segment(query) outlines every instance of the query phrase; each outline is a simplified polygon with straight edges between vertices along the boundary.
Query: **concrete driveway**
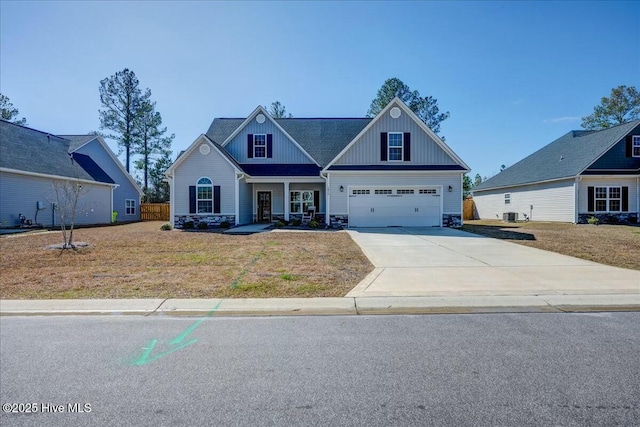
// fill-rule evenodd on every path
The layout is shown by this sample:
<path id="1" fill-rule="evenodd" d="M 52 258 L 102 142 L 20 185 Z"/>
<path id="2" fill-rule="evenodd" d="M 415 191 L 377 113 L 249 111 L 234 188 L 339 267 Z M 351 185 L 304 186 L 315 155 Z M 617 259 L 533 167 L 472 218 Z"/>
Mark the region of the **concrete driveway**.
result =
<path id="1" fill-rule="evenodd" d="M 617 268 L 551 252 L 447 228 L 371 228 L 347 230 L 349 234 L 360 247 L 376 268 L 346 296 L 352 297 L 365 296 L 446 296 L 491 295 L 608 294 L 640 294 L 640 271 Z"/>

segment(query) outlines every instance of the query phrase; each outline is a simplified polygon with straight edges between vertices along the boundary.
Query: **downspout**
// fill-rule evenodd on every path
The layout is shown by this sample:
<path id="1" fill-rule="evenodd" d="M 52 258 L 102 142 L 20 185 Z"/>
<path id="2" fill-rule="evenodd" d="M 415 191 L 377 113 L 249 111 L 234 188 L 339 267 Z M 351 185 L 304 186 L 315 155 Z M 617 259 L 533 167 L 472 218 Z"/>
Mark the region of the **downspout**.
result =
<path id="1" fill-rule="evenodd" d="M 330 179 L 328 175 L 328 173 L 324 172 L 326 173 L 321 172 L 320 175 L 321 178 L 325 179 L 325 224 L 330 227 Z"/>
<path id="2" fill-rule="evenodd" d="M 640 177 L 639 175 L 636 179 L 636 187 L 637 195 L 636 199 L 637 203 L 636 210 L 636 215 L 637 221 L 635 222 L 640 222 Z"/>
<path id="3" fill-rule="evenodd" d="M 582 178 L 583 177 L 578 176 L 575 180 L 575 187 L 574 208 L 574 224 L 578 224 L 579 218 L 579 183 L 581 182 Z"/>
<path id="4" fill-rule="evenodd" d="M 170 188 L 170 222 L 172 226 L 172 228 L 175 228 L 175 206 L 176 202 L 175 197 L 175 174 L 169 177 L 168 181 Z"/>
<path id="5" fill-rule="evenodd" d="M 239 195 L 239 184 L 240 180 L 244 178 L 246 174 L 242 173 L 238 173 L 240 174 L 237 174 L 237 179 L 235 185 L 235 226 L 239 225 L 240 206 Z"/>
<path id="6" fill-rule="evenodd" d="M 463 197 L 461 197 L 460 204 L 460 214 L 461 212 L 460 224 L 462 225 L 464 224 L 464 174 L 463 172 L 460 176 L 461 194 Z"/>

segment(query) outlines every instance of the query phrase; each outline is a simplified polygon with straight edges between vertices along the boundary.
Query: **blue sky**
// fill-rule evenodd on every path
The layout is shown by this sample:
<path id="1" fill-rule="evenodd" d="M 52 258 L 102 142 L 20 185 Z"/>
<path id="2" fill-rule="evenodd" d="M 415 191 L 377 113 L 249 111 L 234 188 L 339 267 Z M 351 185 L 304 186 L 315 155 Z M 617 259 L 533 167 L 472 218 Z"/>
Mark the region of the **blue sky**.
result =
<path id="1" fill-rule="evenodd" d="M 498 172 L 501 164 L 511 165 L 570 130 L 580 128 L 580 117 L 590 114 L 602 96 L 618 85 L 640 86 L 640 2 L 169 2 L 41 2 L 1 1 L 0 6 L 0 89 L 27 119 L 30 127 L 56 134 L 85 133 L 99 128 L 99 81 L 126 67 L 135 72 L 143 87 L 149 87 L 170 133 L 175 133 L 174 156 L 205 132 L 214 117 L 245 117 L 257 106 L 280 100 L 295 117 L 363 117 L 381 84 L 388 78 L 397 77 L 422 94 L 437 97 L 441 110 L 452 113 L 440 128 L 449 145 L 474 171 L 486 177 Z"/>

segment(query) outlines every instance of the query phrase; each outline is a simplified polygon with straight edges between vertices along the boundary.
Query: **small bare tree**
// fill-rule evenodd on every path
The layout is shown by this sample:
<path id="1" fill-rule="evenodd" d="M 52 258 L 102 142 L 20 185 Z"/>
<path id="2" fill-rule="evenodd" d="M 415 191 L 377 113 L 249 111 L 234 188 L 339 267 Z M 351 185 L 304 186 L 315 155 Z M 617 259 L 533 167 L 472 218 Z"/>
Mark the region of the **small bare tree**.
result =
<path id="1" fill-rule="evenodd" d="M 73 242 L 73 234 L 76 216 L 79 210 L 79 199 L 89 191 L 77 180 L 65 180 L 63 181 L 53 181 L 53 188 L 56 206 L 55 210 L 60 223 L 63 241 L 62 249 L 74 249 L 76 248 Z M 69 227 L 69 232 L 67 235 L 67 224 Z"/>

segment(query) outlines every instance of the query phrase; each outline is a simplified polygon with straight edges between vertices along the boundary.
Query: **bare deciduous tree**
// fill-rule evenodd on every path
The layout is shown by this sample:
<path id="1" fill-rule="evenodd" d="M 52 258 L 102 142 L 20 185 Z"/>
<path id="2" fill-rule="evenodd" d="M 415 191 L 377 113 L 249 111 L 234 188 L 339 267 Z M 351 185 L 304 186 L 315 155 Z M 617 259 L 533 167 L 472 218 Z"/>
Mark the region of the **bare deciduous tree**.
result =
<path id="1" fill-rule="evenodd" d="M 60 222 L 63 241 L 62 249 L 75 249 L 76 247 L 73 242 L 73 233 L 77 214 L 80 210 L 79 201 L 88 191 L 79 180 L 69 180 L 59 181 L 53 181 L 54 202 L 56 203 L 55 211 Z M 67 235 L 67 225 L 69 228 L 69 232 Z"/>

